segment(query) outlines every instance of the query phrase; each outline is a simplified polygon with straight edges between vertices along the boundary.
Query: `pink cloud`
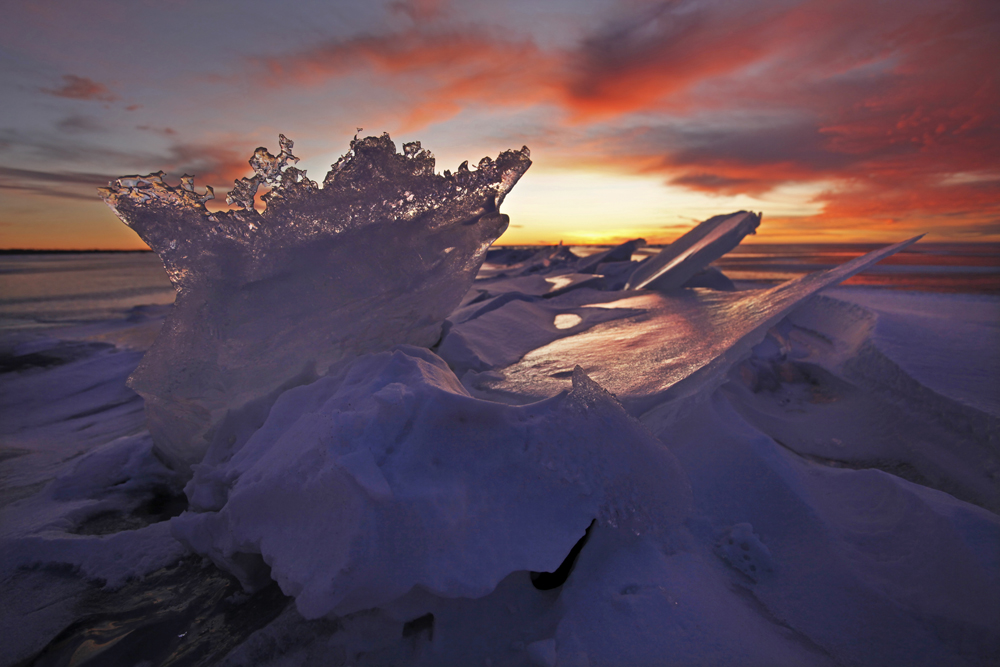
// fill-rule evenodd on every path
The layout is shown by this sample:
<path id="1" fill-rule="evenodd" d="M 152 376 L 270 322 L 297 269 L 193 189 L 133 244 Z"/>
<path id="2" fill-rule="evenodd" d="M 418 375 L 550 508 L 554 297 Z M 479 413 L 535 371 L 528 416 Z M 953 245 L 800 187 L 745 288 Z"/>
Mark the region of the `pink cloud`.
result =
<path id="1" fill-rule="evenodd" d="M 401 124 L 411 129 L 475 108 L 551 108 L 554 125 L 606 139 L 590 142 L 600 155 L 580 158 L 663 175 L 671 183 L 711 193 L 760 195 L 783 184 L 831 181 L 839 185 L 818 197 L 830 217 L 876 216 L 887 219 L 976 208 L 995 217 L 1000 195 L 989 182 L 957 183 L 948 174 L 1000 172 L 1000 79 L 996 35 L 1000 29 L 1000 4 L 983 0 L 872 3 L 868 0 L 813 0 L 758 3 L 682 1 L 650 5 L 619 16 L 583 37 L 574 48 L 558 49 L 472 26 L 444 28 L 440 21 L 388 34 L 362 36 L 260 61 L 270 86 L 315 86 L 362 71 L 371 73 L 379 84 L 406 94 L 396 113 Z"/>
<path id="2" fill-rule="evenodd" d="M 105 85 L 94 81 L 88 78 L 69 74 L 62 77 L 63 85 L 58 88 L 49 89 L 43 88 L 42 91 L 55 96 L 71 99 L 86 100 L 92 100 L 110 102 L 118 99 L 117 95 L 113 94 Z"/>

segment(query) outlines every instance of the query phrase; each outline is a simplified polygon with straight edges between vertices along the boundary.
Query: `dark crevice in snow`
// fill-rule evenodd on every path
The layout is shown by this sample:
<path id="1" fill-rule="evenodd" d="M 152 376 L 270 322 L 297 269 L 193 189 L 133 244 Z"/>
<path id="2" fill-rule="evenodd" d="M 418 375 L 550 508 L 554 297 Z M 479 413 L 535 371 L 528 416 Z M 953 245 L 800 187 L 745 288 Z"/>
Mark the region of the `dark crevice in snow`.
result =
<path id="1" fill-rule="evenodd" d="M 420 635 L 426 633 L 428 640 L 433 641 L 434 627 L 434 616 L 431 612 L 405 623 L 402 629 L 402 638 L 413 638 L 415 641 Z"/>
<path id="2" fill-rule="evenodd" d="M 2 462 L 31 453 L 31 450 L 22 448 L 15 448 L 11 447 L 0 450 L 0 462 Z"/>
<path id="3" fill-rule="evenodd" d="M 97 415 L 126 405 L 137 404 L 137 408 L 143 408 L 142 398 L 137 395 L 133 395 L 127 399 L 98 406 L 64 417 L 64 421 L 68 421 Z"/>
<path id="4" fill-rule="evenodd" d="M 0 354 L 0 374 L 39 369 L 48 369 L 82 359 L 114 348 L 112 344 L 97 342 L 89 342 L 65 341 L 48 348 L 19 355 L 15 350 Z"/>
<path id="5" fill-rule="evenodd" d="M 776 444 L 803 460 L 812 463 L 834 468 L 843 468 L 857 470 L 876 469 L 925 487 L 936 488 L 935 484 L 919 472 L 917 468 L 907 462 L 891 459 L 843 460 L 823 457 L 800 452 L 778 439 L 772 438 Z"/>
<path id="6" fill-rule="evenodd" d="M 591 531 L 596 523 L 596 518 L 587 528 L 583 537 L 575 544 L 559 567 L 553 572 L 530 572 L 532 584 L 537 590 L 550 590 L 562 586 L 568 578 L 580 554 L 590 535 Z"/>
<path id="7" fill-rule="evenodd" d="M 128 530 L 134 530 L 178 516 L 188 508 L 187 498 L 179 490 L 164 486 L 152 489 L 151 495 L 133 510 L 127 513 L 116 510 L 102 512 L 88 518 L 79 524 L 73 532 L 82 535 L 106 535 Z"/>
<path id="8" fill-rule="evenodd" d="M 31 497 L 43 489 L 49 482 L 49 480 L 43 480 L 38 482 L 21 486 L 6 486 L 2 490 L 2 496 L 0 496 L 0 509 L 20 500 Z"/>

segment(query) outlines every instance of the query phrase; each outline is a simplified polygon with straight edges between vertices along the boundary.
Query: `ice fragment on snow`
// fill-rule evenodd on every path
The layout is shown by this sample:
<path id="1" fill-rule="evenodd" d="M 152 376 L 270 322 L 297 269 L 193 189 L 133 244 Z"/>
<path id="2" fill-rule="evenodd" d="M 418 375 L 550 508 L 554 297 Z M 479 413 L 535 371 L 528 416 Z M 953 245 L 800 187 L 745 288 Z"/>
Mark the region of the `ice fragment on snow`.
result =
<path id="1" fill-rule="evenodd" d="M 606 251 L 600 252 L 586 257 L 579 260 L 574 270 L 579 273 L 593 273 L 601 263 L 624 262 L 630 261 L 634 252 L 639 248 L 645 246 L 645 239 L 639 238 L 628 241 Z"/>
<path id="2" fill-rule="evenodd" d="M 747 211 L 741 211 L 733 214 L 716 216 L 701 223 L 665 248 L 657 255 L 640 264 L 627 283 L 626 289 L 639 289 L 643 288 L 670 291 L 681 287 L 710 263 L 736 247 L 746 235 L 753 234 L 760 223 L 761 216 Z"/>
<path id="3" fill-rule="evenodd" d="M 735 291 L 736 288 L 733 282 L 717 268 L 709 266 L 695 274 L 682 285 L 683 288 L 692 288 L 699 287 L 723 291 Z"/>

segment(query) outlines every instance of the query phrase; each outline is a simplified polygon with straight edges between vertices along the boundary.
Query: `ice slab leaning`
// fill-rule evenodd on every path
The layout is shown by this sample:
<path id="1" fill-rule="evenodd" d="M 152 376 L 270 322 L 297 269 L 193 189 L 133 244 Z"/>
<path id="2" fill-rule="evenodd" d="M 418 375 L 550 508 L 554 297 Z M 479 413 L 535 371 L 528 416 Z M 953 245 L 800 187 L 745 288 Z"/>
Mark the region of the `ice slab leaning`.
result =
<path id="1" fill-rule="evenodd" d="M 678 289 L 712 262 L 736 247 L 747 234 L 753 234 L 761 222 L 761 215 L 746 211 L 740 211 L 733 214 L 715 216 L 701 223 L 655 255 L 636 268 L 626 285 L 626 289 L 654 289 L 660 291 L 670 291 Z"/>

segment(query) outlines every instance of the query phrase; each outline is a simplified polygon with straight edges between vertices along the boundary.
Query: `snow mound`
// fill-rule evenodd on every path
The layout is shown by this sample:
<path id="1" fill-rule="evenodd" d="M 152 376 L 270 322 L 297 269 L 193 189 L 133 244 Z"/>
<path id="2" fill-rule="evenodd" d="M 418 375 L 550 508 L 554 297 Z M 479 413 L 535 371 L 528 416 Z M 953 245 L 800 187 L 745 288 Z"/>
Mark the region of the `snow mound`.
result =
<path id="1" fill-rule="evenodd" d="M 175 484 L 176 473 L 166 468 L 154 456 L 150 437 L 146 433 L 116 439 L 63 464 L 60 471 L 39 493 L 0 507 L 0 580 L 21 569 L 38 567 L 67 566 L 89 579 L 102 581 L 110 588 L 118 587 L 127 580 L 143 576 L 180 558 L 188 551 L 170 535 L 169 521 L 155 521 L 162 517 L 127 518 L 158 494 Z M 86 527 L 103 516 L 112 531 L 108 534 L 88 534 Z"/>
<path id="2" fill-rule="evenodd" d="M 199 466 L 187 490 L 195 510 L 173 520 L 174 536 L 253 586 L 266 581 L 267 569 L 307 619 L 382 606 L 418 587 L 438 596 L 477 598 L 489 594 L 507 575 L 520 570 L 554 572 L 593 521 L 635 534 L 667 531 L 686 515 L 690 500 L 687 483 L 668 450 L 625 412 L 614 399 L 579 370 L 573 374 L 573 389 L 532 405 L 515 407 L 470 398 L 446 364 L 428 350 L 406 346 L 356 359 L 342 374 L 286 391 L 275 403 L 265 424 L 225 464 Z"/>
<path id="3" fill-rule="evenodd" d="M 256 175 L 239 180 L 227 200 L 242 208 L 211 214 L 193 187 L 193 177 L 184 177 L 178 188 L 165 184 L 162 173 L 119 178 L 100 193 L 118 216 L 158 253 L 177 292 L 175 305 L 156 341 L 132 377 L 129 385 L 145 398 L 149 426 L 160 453 L 181 472 L 200 461 L 227 411 L 269 394 L 296 377 L 315 377 L 337 361 L 401 344 L 431 345 L 439 338 L 442 320 L 460 303 L 482 263 L 488 246 L 507 228 L 508 218 L 497 211 L 505 196 L 531 164 L 527 147 L 482 160 L 474 171 L 464 162 L 455 174 L 436 175 L 434 158 L 416 142 L 405 144 L 401 155 L 387 134 L 351 141 L 351 150 L 334 165 L 321 187 L 293 166 L 292 143 L 283 136 L 278 157 L 259 147 L 250 162 Z M 262 183 L 272 186 L 261 214 L 254 207 L 255 191 Z"/>
<path id="4" fill-rule="evenodd" d="M 743 417 L 786 447 L 818 463 L 837 467 L 876 468 L 995 511 L 1000 507 L 1000 489 L 996 481 L 1000 465 L 996 444 L 999 431 L 996 418 L 937 392 L 917 381 L 881 351 L 878 334 L 882 313 L 817 294 L 768 331 L 763 341 L 753 348 L 749 357 L 733 368 L 724 392 Z M 933 308 L 939 301 L 931 296 L 926 302 Z M 924 318 L 912 317 L 911 323 L 920 323 Z"/>

